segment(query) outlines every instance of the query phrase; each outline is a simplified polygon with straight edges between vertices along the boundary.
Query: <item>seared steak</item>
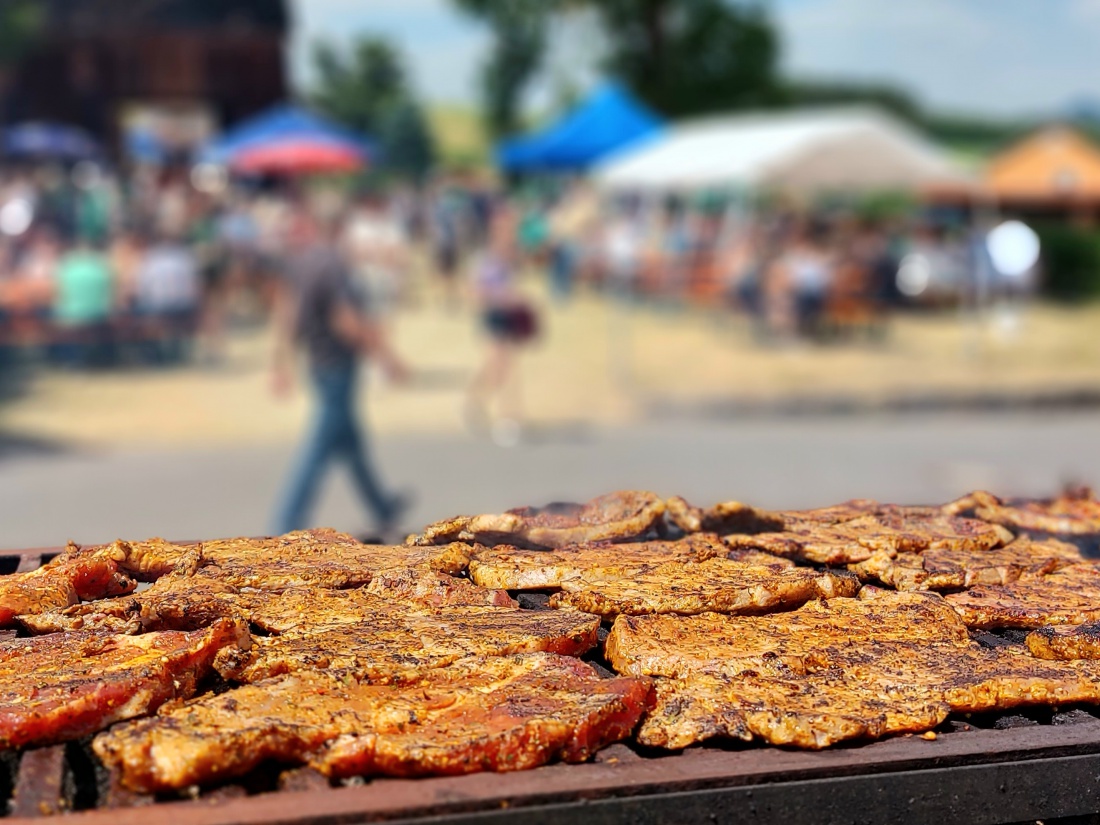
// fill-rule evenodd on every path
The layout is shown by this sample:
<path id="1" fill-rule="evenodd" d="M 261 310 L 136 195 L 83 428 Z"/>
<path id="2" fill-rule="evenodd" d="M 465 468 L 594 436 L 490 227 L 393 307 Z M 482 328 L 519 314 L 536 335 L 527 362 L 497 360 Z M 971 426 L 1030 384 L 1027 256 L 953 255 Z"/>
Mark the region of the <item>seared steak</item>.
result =
<path id="1" fill-rule="evenodd" d="M 122 636 L 103 631 L 64 633 L 0 643 L 0 748 L 14 748 L 72 740 L 105 728 L 113 722 L 138 716 L 153 710 L 169 699 L 189 697 L 210 669 L 216 652 L 224 648 L 248 645 L 248 634 L 243 626 L 223 619 L 204 631 L 151 633 L 138 636 Z"/>
<path id="2" fill-rule="evenodd" d="M 376 682 L 403 679 L 471 655 L 498 655 L 543 651 L 578 656 L 595 646 L 600 619 L 584 614 L 554 611 L 527 611 L 514 608 L 462 606 L 425 609 L 381 599 L 360 591 L 291 590 L 249 611 L 256 626 L 279 635 L 257 639 L 249 651 L 227 651 L 215 664 L 225 678 L 250 682 L 280 674 L 302 670 L 334 670 Z"/>
<path id="3" fill-rule="evenodd" d="M 822 564 L 841 565 L 867 561 L 877 552 L 892 556 L 901 553 L 920 553 L 930 549 L 980 550 L 998 547 L 1012 540 L 1012 533 L 998 526 L 971 519 L 924 512 L 925 508 L 918 508 L 920 513 L 903 512 L 899 510 L 860 515 L 833 524 L 813 519 L 798 520 L 789 516 L 784 531 L 751 535 L 731 535 L 724 538 L 732 548 L 755 549 L 799 560 Z"/>
<path id="4" fill-rule="evenodd" d="M 520 590 L 558 588 L 568 581 L 583 578 L 607 580 L 632 577 L 638 573 L 672 561 L 687 561 L 696 562 L 727 555 L 731 550 L 714 535 L 696 534 L 677 541 L 652 541 L 617 544 L 599 543 L 585 543 L 550 551 L 524 550 L 506 546 L 477 550 L 470 563 L 469 573 L 472 580 L 480 586 Z M 785 561 L 771 555 L 772 560 L 780 564 Z"/>
<path id="5" fill-rule="evenodd" d="M 128 787 L 139 792 L 165 791 L 239 776 L 267 759 L 290 764 L 310 763 L 328 776 L 383 775 L 403 777 L 528 769 L 555 760 L 582 762 L 604 746 L 630 734 L 648 703 L 651 689 L 646 679 L 601 679 L 590 666 L 574 659 L 544 653 L 464 661 L 400 687 L 367 684 L 322 673 L 296 673 L 172 707 L 154 718 L 119 726 L 95 739 L 94 750 Z"/>
<path id="6" fill-rule="evenodd" d="M 674 497 L 666 501 L 666 511 L 668 519 L 686 533 L 707 532 L 720 534 L 769 532 L 782 530 L 786 524 L 782 514 L 759 509 L 736 501 L 724 502 L 708 508 L 701 508 L 690 505 L 683 497 Z"/>
<path id="7" fill-rule="evenodd" d="M 869 560 L 848 566 L 863 580 L 877 581 L 900 590 L 957 590 L 981 584 L 1005 584 L 1015 581 L 1025 574 L 1044 574 L 1084 560 L 1077 548 L 1072 545 L 1054 540 L 1035 541 L 1022 536 L 1004 547 L 976 551 L 950 548 L 932 548 L 919 553 L 899 553 L 894 556 L 884 551 L 876 552 Z"/>
<path id="8" fill-rule="evenodd" d="M 555 594 L 550 601 L 552 607 L 569 607 L 611 619 L 620 614 L 633 615 L 664 613 L 691 615 L 707 612 L 739 614 L 756 614 L 797 606 L 812 599 L 855 596 L 861 587 L 855 576 L 806 568 L 776 566 L 760 566 L 718 558 L 699 562 L 671 562 L 624 577 L 607 580 L 599 573 L 562 582 L 563 592 Z"/>
<path id="9" fill-rule="evenodd" d="M 1037 658 L 1053 660 L 1100 659 L 1100 622 L 1087 624 L 1060 626 L 1049 625 L 1038 628 L 1027 635 L 1026 644 L 1031 655 Z"/>
<path id="10" fill-rule="evenodd" d="M 137 584 L 119 571 L 120 553 L 110 548 L 102 549 L 92 553 L 83 553 L 74 547 L 36 570 L 0 576 L 0 627 L 14 626 L 16 617 L 22 614 L 33 614 L 77 604 L 81 599 L 94 599 L 131 592 Z"/>
<path id="11" fill-rule="evenodd" d="M 1100 502 L 1089 487 L 1067 489 L 1063 494 L 1055 498 L 1034 500 L 1012 499 L 1005 500 L 984 491 L 977 491 L 960 500 L 954 505 L 961 511 L 972 512 L 979 518 L 1017 530 L 1031 531 L 1068 536 L 1100 534 Z"/>
<path id="12" fill-rule="evenodd" d="M 522 547 L 543 548 L 560 548 L 575 544 L 601 541 L 622 542 L 641 539 L 653 530 L 665 512 L 665 501 L 652 493 L 635 491 L 623 491 L 599 497 L 584 504 L 556 503 L 541 507 L 517 508 L 498 515 L 461 516 L 431 525 L 423 533 L 409 537 L 408 544 L 420 546 L 435 545 L 458 541 L 489 545 L 506 544 Z"/>
<path id="13" fill-rule="evenodd" d="M 1100 568 L 1088 561 L 1063 567 L 1047 575 L 1023 575 L 1017 581 L 1002 585 L 980 585 L 964 592 L 948 595 L 947 600 L 960 614 L 967 625 L 978 629 L 1011 628 L 1033 629 L 1049 624 L 1080 624 L 1100 620 Z"/>

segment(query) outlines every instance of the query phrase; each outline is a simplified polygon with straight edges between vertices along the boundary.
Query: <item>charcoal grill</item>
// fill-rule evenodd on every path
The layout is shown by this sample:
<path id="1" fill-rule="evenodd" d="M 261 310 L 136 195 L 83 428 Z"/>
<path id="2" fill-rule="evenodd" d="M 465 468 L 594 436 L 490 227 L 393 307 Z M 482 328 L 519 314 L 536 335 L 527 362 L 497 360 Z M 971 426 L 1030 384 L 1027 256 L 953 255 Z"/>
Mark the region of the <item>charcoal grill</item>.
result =
<path id="1" fill-rule="evenodd" d="M 91 755 L 87 741 L 0 755 L 0 790 L 10 822 L 42 822 L 50 816 L 73 825 L 146 825 L 154 821 L 184 825 L 340 825 L 360 822 L 519 825 L 584 825 L 747 822 L 798 825 L 805 823 L 1062 823 L 1100 823 L 1100 708 L 1074 708 L 949 718 L 931 738 L 908 736 L 812 753 L 741 745 L 692 748 L 678 754 L 659 753 L 620 743 L 604 750 L 590 764 L 549 766 L 524 772 L 410 780 L 380 779 L 335 784 L 310 769 L 268 767 L 240 781 L 179 798 L 134 795 L 119 787 Z M 0 573 L 36 569 L 58 550 L 8 552 L 0 556 Z"/>

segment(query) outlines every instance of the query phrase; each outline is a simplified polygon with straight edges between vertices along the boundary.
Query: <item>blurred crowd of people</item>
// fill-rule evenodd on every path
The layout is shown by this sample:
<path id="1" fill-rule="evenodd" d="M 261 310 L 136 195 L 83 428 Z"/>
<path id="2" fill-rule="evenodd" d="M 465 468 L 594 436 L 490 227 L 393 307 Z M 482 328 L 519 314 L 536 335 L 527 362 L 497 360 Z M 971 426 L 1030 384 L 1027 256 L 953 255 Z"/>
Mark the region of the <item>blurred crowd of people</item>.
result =
<path id="1" fill-rule="evenodd" d="M 507 196 L 490 184 L 447 179 L 424 187 L 376 188 L 361 196 L 331 191 L 332 208 L 341 210 L 341 252 L 363 286 L 372 315 L 384 325 L 411 292 L 410 273 L 415 267 L 433 274 L 448 309 L 475 304 L 493 352 L 475 384 L 475 397 L 502 382 L 513 345 L 534 338 L 540 324 L 536 311 L 513 287 L 519 268 L 545 271 L 551 294 L 565 301 L 581 282 L 594 285 L 620 301 L 654 300 L 670 306 L 689 300 L 727 306 L 754 318 L 754 328 L 764 336 L 820 338 L 847 329 L 879 331 L 890 308 L 906 302 L 942 303 L 968 300 L 989 264 L 974 233 L 964 224 L 910 217 L 871 218 L 848 211 L 805 212 L 717 199 L 603 197 L 581 182 Z M 121 178 L 88 163 L 65 170 L 56 167 L 10 170 L 0 175 L 0 346 L 35 348 L 60 364 L 177 363 L 195 354 L 218 360 L 230 310 L 267 317 L 282 268 L 294 245 L 293 216 L 306 200 L 300 186 L 235 186 L 185 170 L 150 170 Z"/>

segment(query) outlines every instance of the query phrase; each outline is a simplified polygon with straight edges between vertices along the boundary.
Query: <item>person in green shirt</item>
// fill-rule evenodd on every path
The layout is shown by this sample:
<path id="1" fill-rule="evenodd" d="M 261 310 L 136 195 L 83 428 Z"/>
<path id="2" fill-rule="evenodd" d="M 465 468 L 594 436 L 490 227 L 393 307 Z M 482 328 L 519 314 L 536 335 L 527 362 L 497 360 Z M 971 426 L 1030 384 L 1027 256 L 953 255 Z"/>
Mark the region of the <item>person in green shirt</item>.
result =
<path id="1" fill-rule="evenodd" d="M 61 325 L 69 327 L 87 326 L 102 323 L 108 319 L 113 305 L 113 278 L 106 258 L 87 244 L 82 243 L 60 258 L 56 276 L 53 314 L 56 321 Z"/>
<path id="2" fill-rule="evenodd" d="M 72 366 L 86 366 L 94 362 L 109 360 L 109 321 L 114 302 L 114 287 L 112 273 L 106 258 L 86 242 L 81 242 L 60 259 L 56 273 L 53 306 L 53 317 L 61 336 L 56 352 L 61 361 Z"/>

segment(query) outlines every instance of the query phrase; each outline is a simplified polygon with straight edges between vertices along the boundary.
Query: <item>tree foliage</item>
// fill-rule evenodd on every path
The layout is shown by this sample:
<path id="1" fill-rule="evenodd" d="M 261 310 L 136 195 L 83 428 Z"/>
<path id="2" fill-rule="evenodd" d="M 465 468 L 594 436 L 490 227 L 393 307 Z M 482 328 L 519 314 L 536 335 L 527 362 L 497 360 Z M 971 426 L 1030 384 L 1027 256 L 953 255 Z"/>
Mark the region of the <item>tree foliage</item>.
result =
<path id="1" fill-rule="evenodd" d="M 732 4 L 726 0 L 590 0 L 609 46 L 604 68 L 630 86 L 642 99 L 667 116 L 678 116 L 716 110 L 769 104 L 776 100 L 777 84 L 778 37 L 760 6 Z"/>
<path id="2" fill-rule="evenodd" d="M 740 5 L 729 0 L 455 0 L 458 7 L 486 22 L 493 32 L 493 51 L 484 68 L 482 87 L 484 112 L 491 131 L 498 136 L 518 128 L 522 94 L 542 66 L 549 24 L 555 15 L 587 10 L 598 21 L 607 50 L 603 64 L 608 73 L 624 82 L 657 111 L 672 116 L 776 102 L 778 91 L 776 72 L 778 41 L 770 22 L 758 5 Z"/>
<path id="3" fill-rule="evenodd" d="M 493 44 L 490 55 L 481 69 L 482 107 L 486 128 L 492 136 L 499 137 L 520 131 L 523 93 L 541 68 L 546 49 L 548 24 L 555 7 L 553 0 L 455 0 L 461 9 L 485 22 L 492 31 Z"/>
<path id="4" fill-rule="evenodd" d="M 421 108 L 413 95 L 401 56 L 387 40 L 375 37 L 364 37 L 342 50 L 327 42 L 316 43 L 313 55 L 316 79 L 311 97 L 312 103 L 321 111 L 352 129 L 371 136 L 376 140 L 385 166 L 399 173 L 415 177 L 423 175 L 434 161 L 434 145 Z"/>
<path id="5" fill-rule="evenodd" d="M 8 0 L 0 4 L 0 67 L 10 66 L 19 60 L 32 45 L 35 37 L 41 32 L 45 18 L 43 4 L 32 0 Z"/>

